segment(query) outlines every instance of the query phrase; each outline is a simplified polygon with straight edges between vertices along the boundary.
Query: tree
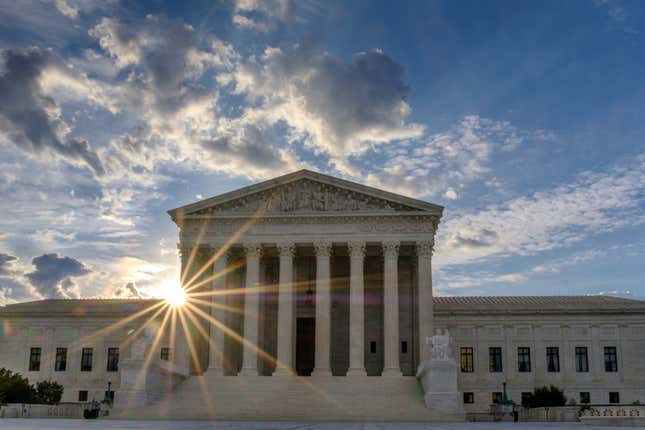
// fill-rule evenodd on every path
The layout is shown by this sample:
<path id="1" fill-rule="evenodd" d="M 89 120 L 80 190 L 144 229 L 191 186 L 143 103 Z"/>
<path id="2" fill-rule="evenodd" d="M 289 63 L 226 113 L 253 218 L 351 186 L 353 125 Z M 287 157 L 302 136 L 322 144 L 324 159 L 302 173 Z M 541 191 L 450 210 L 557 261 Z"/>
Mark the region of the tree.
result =
<path id="1" fill-rule="evenodd" d="M 533 393 L 523 399 L 522 406 L 529 408 L 544 407 L 551 407 L 564 406 L 566 403 L 566 397 L 563 392 L 563 391 L 552 385 L 549 387 L 536 388 Z"/>
<path id="2" fill-rule="evenodd" d="M 39 402 L 51 405 L 59 403 L 63 395 L 64 387 L 60 384 L 54 381 L 49 380 L 45 380 L 37 383 L 36 387 L 37 395 Z"/>
<path id="3" fill-rule="evenodd" d="M 21 375 L 4 368 L 0 368 L 0 397 L 4 403 L 31 403 L 37 399 L 37 395 L 36 391 L 27 378 L 22 377 Z"/>

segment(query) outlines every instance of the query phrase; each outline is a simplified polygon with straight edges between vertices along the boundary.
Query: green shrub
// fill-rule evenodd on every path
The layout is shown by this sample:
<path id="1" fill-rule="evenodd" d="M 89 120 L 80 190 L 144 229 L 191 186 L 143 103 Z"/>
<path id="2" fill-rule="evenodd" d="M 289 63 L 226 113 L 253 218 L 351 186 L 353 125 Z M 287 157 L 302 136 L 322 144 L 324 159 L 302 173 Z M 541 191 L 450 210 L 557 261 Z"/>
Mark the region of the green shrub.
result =
<path id="1" fill-rule="evenodd" d="M 536 388 L 533 393 L 532 393 L 523 400 L 522 406 L 529 408 L 546 407 L 553 407 L 564 406 L 566 403 L 566 397 L 563 392 L 563 391 L 552 385 L 549 387 Z"/>
<path id="2" fill-rule="evenodd" d="M 36 388 L 38 400 L 43 403 L 51 405 L 59 403 L 62 397 L 64 389 L 62 385 L 54 381 L 46 380 L 37 383 Z"/>
<path id="3" fill-rule="evenodd" d="M 31 403 L 38 399 L 36 391 L 27 378 L 22 377 L 21 375 L 4 368 L 0 368 L 0 397 L 4 403 Z"/>

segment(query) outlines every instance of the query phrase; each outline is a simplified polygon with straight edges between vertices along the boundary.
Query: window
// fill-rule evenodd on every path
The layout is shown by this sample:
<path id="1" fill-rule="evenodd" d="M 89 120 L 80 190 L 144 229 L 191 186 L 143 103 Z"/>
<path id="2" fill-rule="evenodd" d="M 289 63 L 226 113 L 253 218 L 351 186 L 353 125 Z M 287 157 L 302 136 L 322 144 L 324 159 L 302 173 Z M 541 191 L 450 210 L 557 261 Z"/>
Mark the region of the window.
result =
<path id="1" fill-rule="evenodd" d="M 109 401 L 110 403 L 114 403 L 115 395 L 114 391 L 105 391 L 105 400 Z"/>
<path id="2" fill-rule="evenodd" d="M 620 403 L 620 399 L 619 392 L 609 392 L 609 403 L 616 404 Z"/>
<path id="3" fill-rule="evenodd" d="M 608 372 L 618 372 L 617 365 L 617 356 L 616 347 L 604 347 L 604 351 L 605 371 Z"/>
<path id="4" fill-rule="evenodd" d="M 57 348 L 56 350 L 55 365 L 55 371 L 59 372 L 66 371 L 67 355 L 67 348 Z"/>
<path id="5" fill-rule="evenodd" d="M 579 393 L 580 397 L 580 403 L 585 404 L 589 404 L 590 402 L 590 393 L 588 392 L 581 392 Z"/>
<path id="6" fill-rule="evenodd" d="M 81 371 L 87 372 L 92 371 L 93 353 L 93 348 L 83 348 L 82 350 L 81 365 Z"/>
<path id="7" fill-rule="evenodd" d="M 463 395 L 463 403 L 466 404 L 473 404 L 474 402 L 474 393 L 472 392 L 464 392 Z"/>
<path id="8" fill-rule="evenodd" d="M 531 372 L 530 347 L 518 347 L 518 372 Z"/>
<path id="9" fill-rule="evenodd" d="M 370 341 L 370 352 L 371 354 L 375 354 L 376 352 L 376 341 Z"/>
<path id="10" fill-rule="evenodd" d="M 473 347 L 461 347 L 461 372 L 474 372 L 473 363 Z"/>
<path id="11" fill-rule="evenodd" d="M 78 401 L 81 402 L 87 402 L 88 398 L 88 391 L 84 390 L 80 390 L 78 393 Z"/>
<path id="12" fill-rule="evenodd" d="M 108 348 L 107 369 L 108 372 L 117 372 L 118 370 L 119 356 L 119 348 Z"/>
<path id="13" fill-rule="evenodd" d="M 589 370 L 588 360 L 587 347 L 575 347 L 576 365 L 576 372 L 588 372 Z"/>
<path id="14" fill-rule="evenodd" d="M 408 349 L 408 346 L 407 341 L 402 341 L 401 344 L 401 352 L 402 354 L 406 354 Z"/>
<path id="15" fill-rule="evenodd" d="M 29 366 L 29 371 L 39 371 L 40 369 L 41 357 L 41 348 L 39 347 L 32 347 L 30 351 Z"/>
<path id="16" fill-rule="evenodd" d="M 162 347 L 161 350 L 160 355 L 160 359 L 164 361 L 169 361 L 170 359 L 170 348 L 166 347 Z"/>
<path id="17" fill-rule="evenodd" d="M 532 394 L 531 392 L 522 392 L 521 395 L 521 405 L 524 407 L 528 407 Z"/>
<path id="18" fill-rule="evenodd" d="M 502 359 L 502 347 L 489 347 L 489 372 L 503 372 Z"/>
<path id="19" fill-rule="evenodd" d="M 547 365 L 547 372 L 560 372 L 559 351 L 559 347 L 547 347 L 546 351 Z"/>
<path id="20" fill-rule="evenodd" d="M 493 392 L 492 395 L 492 403 L 495 404 L 501 404 L 503 399 L 503 395 L 502 392 Z"/>

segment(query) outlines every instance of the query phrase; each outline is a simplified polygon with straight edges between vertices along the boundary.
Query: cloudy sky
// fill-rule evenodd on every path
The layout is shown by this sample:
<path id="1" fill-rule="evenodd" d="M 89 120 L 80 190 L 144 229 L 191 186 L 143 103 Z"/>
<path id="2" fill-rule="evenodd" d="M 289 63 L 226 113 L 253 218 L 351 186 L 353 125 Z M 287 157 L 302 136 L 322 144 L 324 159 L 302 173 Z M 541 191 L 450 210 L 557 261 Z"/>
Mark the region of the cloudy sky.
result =
<path id="1" fill-rule="evenodd" d="M 0 304 L 50 297 L 151 296 L 178 282 L 177 230 L 165 210 L 304 167 L 445 205 L 434 260 L 435 287 L 439 294 L 457 295 L 606 294 L 645 298 L 645 45 L 645 5 L 640 1 L 584 0 L 545 2 L 486 1 L 346 2 L 307 0 L 229 0 L 124 2 L 117 0 L 0 0 Z"/>

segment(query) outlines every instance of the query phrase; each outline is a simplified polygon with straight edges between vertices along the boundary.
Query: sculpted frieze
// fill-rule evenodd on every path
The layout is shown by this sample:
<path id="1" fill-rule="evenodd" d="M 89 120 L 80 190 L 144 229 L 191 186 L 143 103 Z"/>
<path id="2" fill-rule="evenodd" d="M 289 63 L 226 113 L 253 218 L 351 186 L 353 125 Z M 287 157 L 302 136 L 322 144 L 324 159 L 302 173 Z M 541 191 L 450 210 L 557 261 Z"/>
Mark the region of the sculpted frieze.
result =
<path id="1" fill-rule="evenodd" d="M 394 202 L 307 179 L 304 179 L 293 183 L 284 185 L 227 202 L 195 212 L 194 214 L 215 214 L 223 212 L 230 213 L 277 213 L 320 212 L 386 211 L 413 211 L 415 208 Z"/>

